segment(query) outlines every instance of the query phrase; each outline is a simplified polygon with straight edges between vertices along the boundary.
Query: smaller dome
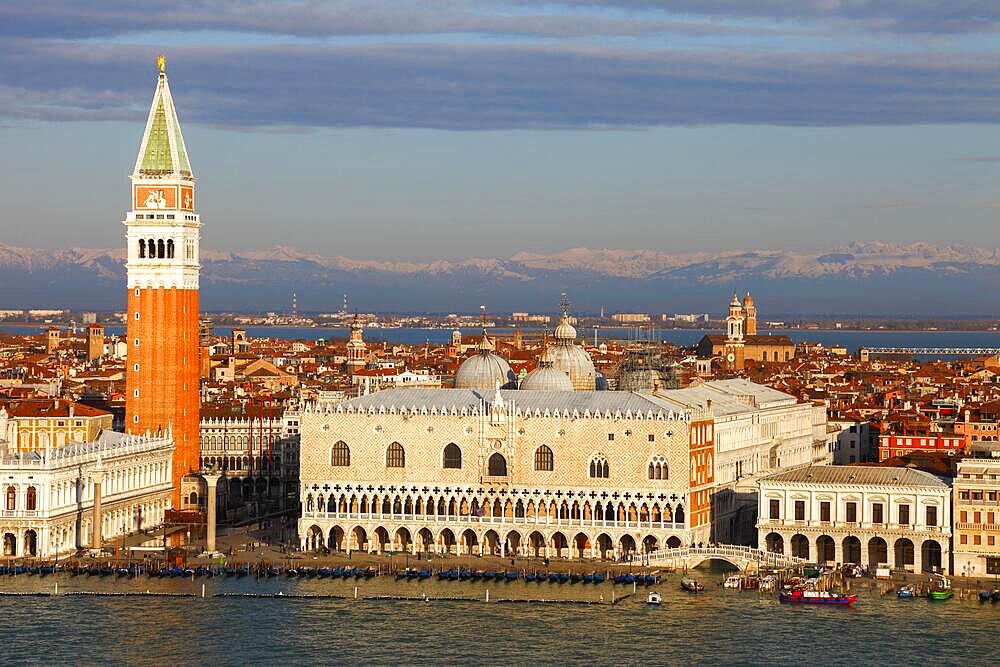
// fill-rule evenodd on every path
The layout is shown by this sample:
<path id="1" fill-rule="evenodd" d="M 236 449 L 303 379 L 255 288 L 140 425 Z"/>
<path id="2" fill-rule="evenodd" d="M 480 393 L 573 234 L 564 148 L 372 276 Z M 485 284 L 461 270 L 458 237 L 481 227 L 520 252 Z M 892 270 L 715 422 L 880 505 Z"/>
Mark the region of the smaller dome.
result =
<path id="1" fill-rule="evenodd" d="M 491 352 L 496 348 L 485 332 L 477 346 L 478 351 L 481 353 Z"/>
<path id="2" fill-rule="evenodd" d="M 480 352 L 464 360 L 456 372 L 454 384 L 455 388 L 471 389 L 483 391 L 491 391 L 495 389 L 498 383 L 503 388 L 516 387 L 516 379 L 507 361 L 487 349 L 483 349 L 481 344 Z"/>
<path id="3" fill-rule="evenodd" d="M 744 307 L 748 307 L 754 305 L 754 301 L 753 298 L 749 292 L 748 292 L 745 297 L 744 296 L 743 303 Z"/>
<path id="4" fill-rule="evenodd" d="M 575 341 L 577 334 L 576 329 L 568 322 L 568 317 L 564 315 L 559 324 L 555 329 L 554 336 L 556 340 L 571 341 Z"/>
<path id="5" fill-rule="evenodd" d="M 520 390 L 566 391 L 574 391 L 574 386 L 567 373 L 555 369 L 551 361 L 541 361 L 538 367 L 529 373 L 521 383 Z"/>

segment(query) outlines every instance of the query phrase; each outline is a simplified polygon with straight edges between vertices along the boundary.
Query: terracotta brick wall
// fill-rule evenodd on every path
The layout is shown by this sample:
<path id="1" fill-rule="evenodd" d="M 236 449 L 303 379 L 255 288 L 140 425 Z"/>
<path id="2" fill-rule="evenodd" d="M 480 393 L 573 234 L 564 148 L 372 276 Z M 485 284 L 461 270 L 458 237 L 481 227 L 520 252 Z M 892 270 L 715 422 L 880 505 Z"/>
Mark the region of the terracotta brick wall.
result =
<path id="1" fill-rule="evenodd" d="M 172 425 L 175 448 L 173 459 L 173 507 L 180 507 L 180 484 L 182 476 L 197 469 L 199 464 L 199 352 L 198 291 L 177 289 L 134 289 L 128 291 L 128 349 L 126 375 L 126 431 L 135 434 L 165 430 Z"/>

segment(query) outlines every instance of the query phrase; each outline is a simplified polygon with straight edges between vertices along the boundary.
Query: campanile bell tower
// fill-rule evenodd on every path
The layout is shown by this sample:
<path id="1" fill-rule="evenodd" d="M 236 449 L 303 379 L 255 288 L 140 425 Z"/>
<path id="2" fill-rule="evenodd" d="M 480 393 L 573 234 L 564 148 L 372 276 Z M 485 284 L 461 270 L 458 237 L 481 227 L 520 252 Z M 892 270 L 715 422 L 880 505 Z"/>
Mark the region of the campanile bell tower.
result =
<path id="1" fill-rule="evenodd" d="M 127 249 L 127 308 L 126 431 L 137 434 L 171 431 L 176 446 L 173 458 L 174 509 L 179 509 L 181 477 L 199 468 L 199 259 L 200 219 L 195 209 L 195 183 L 165 72 L 165 57 L 157 57 L 158 78 L 149 115 L 132 175 L 131 208 L 125 218 Z"/>

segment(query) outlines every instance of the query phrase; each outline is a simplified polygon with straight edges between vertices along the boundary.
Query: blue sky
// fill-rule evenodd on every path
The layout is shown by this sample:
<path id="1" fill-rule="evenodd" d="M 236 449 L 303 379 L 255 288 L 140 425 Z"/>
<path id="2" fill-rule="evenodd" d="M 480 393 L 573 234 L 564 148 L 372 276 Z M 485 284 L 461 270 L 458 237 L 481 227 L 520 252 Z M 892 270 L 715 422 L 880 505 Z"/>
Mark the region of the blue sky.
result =
<path id="1" fill-rule="evenodd" d="M 866 239 L 1000 246 L 1000 135 L 1000 2 L 921 0 L 618 0 L 552 3 L 512 1 L 287 2 L 57 2 L 0 4 L 0 194 L 9 205 L 0 226 L 0 242 L 35 247 L 120 245 L 130 171 L 155 81 L 154 56 L 162 50 L 199 186 L 205 248 L 247 250 L 281 245 L 360 258 L 417 260 L 509 255 L 520 250 L 553 251 L 578 246 L 656 249 L 677 252 L 739 248 L 824 248 Z"/>

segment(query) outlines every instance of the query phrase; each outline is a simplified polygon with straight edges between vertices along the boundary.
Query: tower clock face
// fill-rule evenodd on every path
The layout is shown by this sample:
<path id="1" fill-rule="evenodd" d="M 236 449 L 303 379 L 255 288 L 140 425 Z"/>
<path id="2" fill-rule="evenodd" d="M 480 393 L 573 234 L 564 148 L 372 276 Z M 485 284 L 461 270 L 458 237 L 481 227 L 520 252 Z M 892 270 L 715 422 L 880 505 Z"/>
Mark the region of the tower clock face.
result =
<path id="1" fill-rule="evenodd" d="M 727 354 L 727 361 L 731 363 L 735 361 L 735 354 L 731 352 Z"/>

